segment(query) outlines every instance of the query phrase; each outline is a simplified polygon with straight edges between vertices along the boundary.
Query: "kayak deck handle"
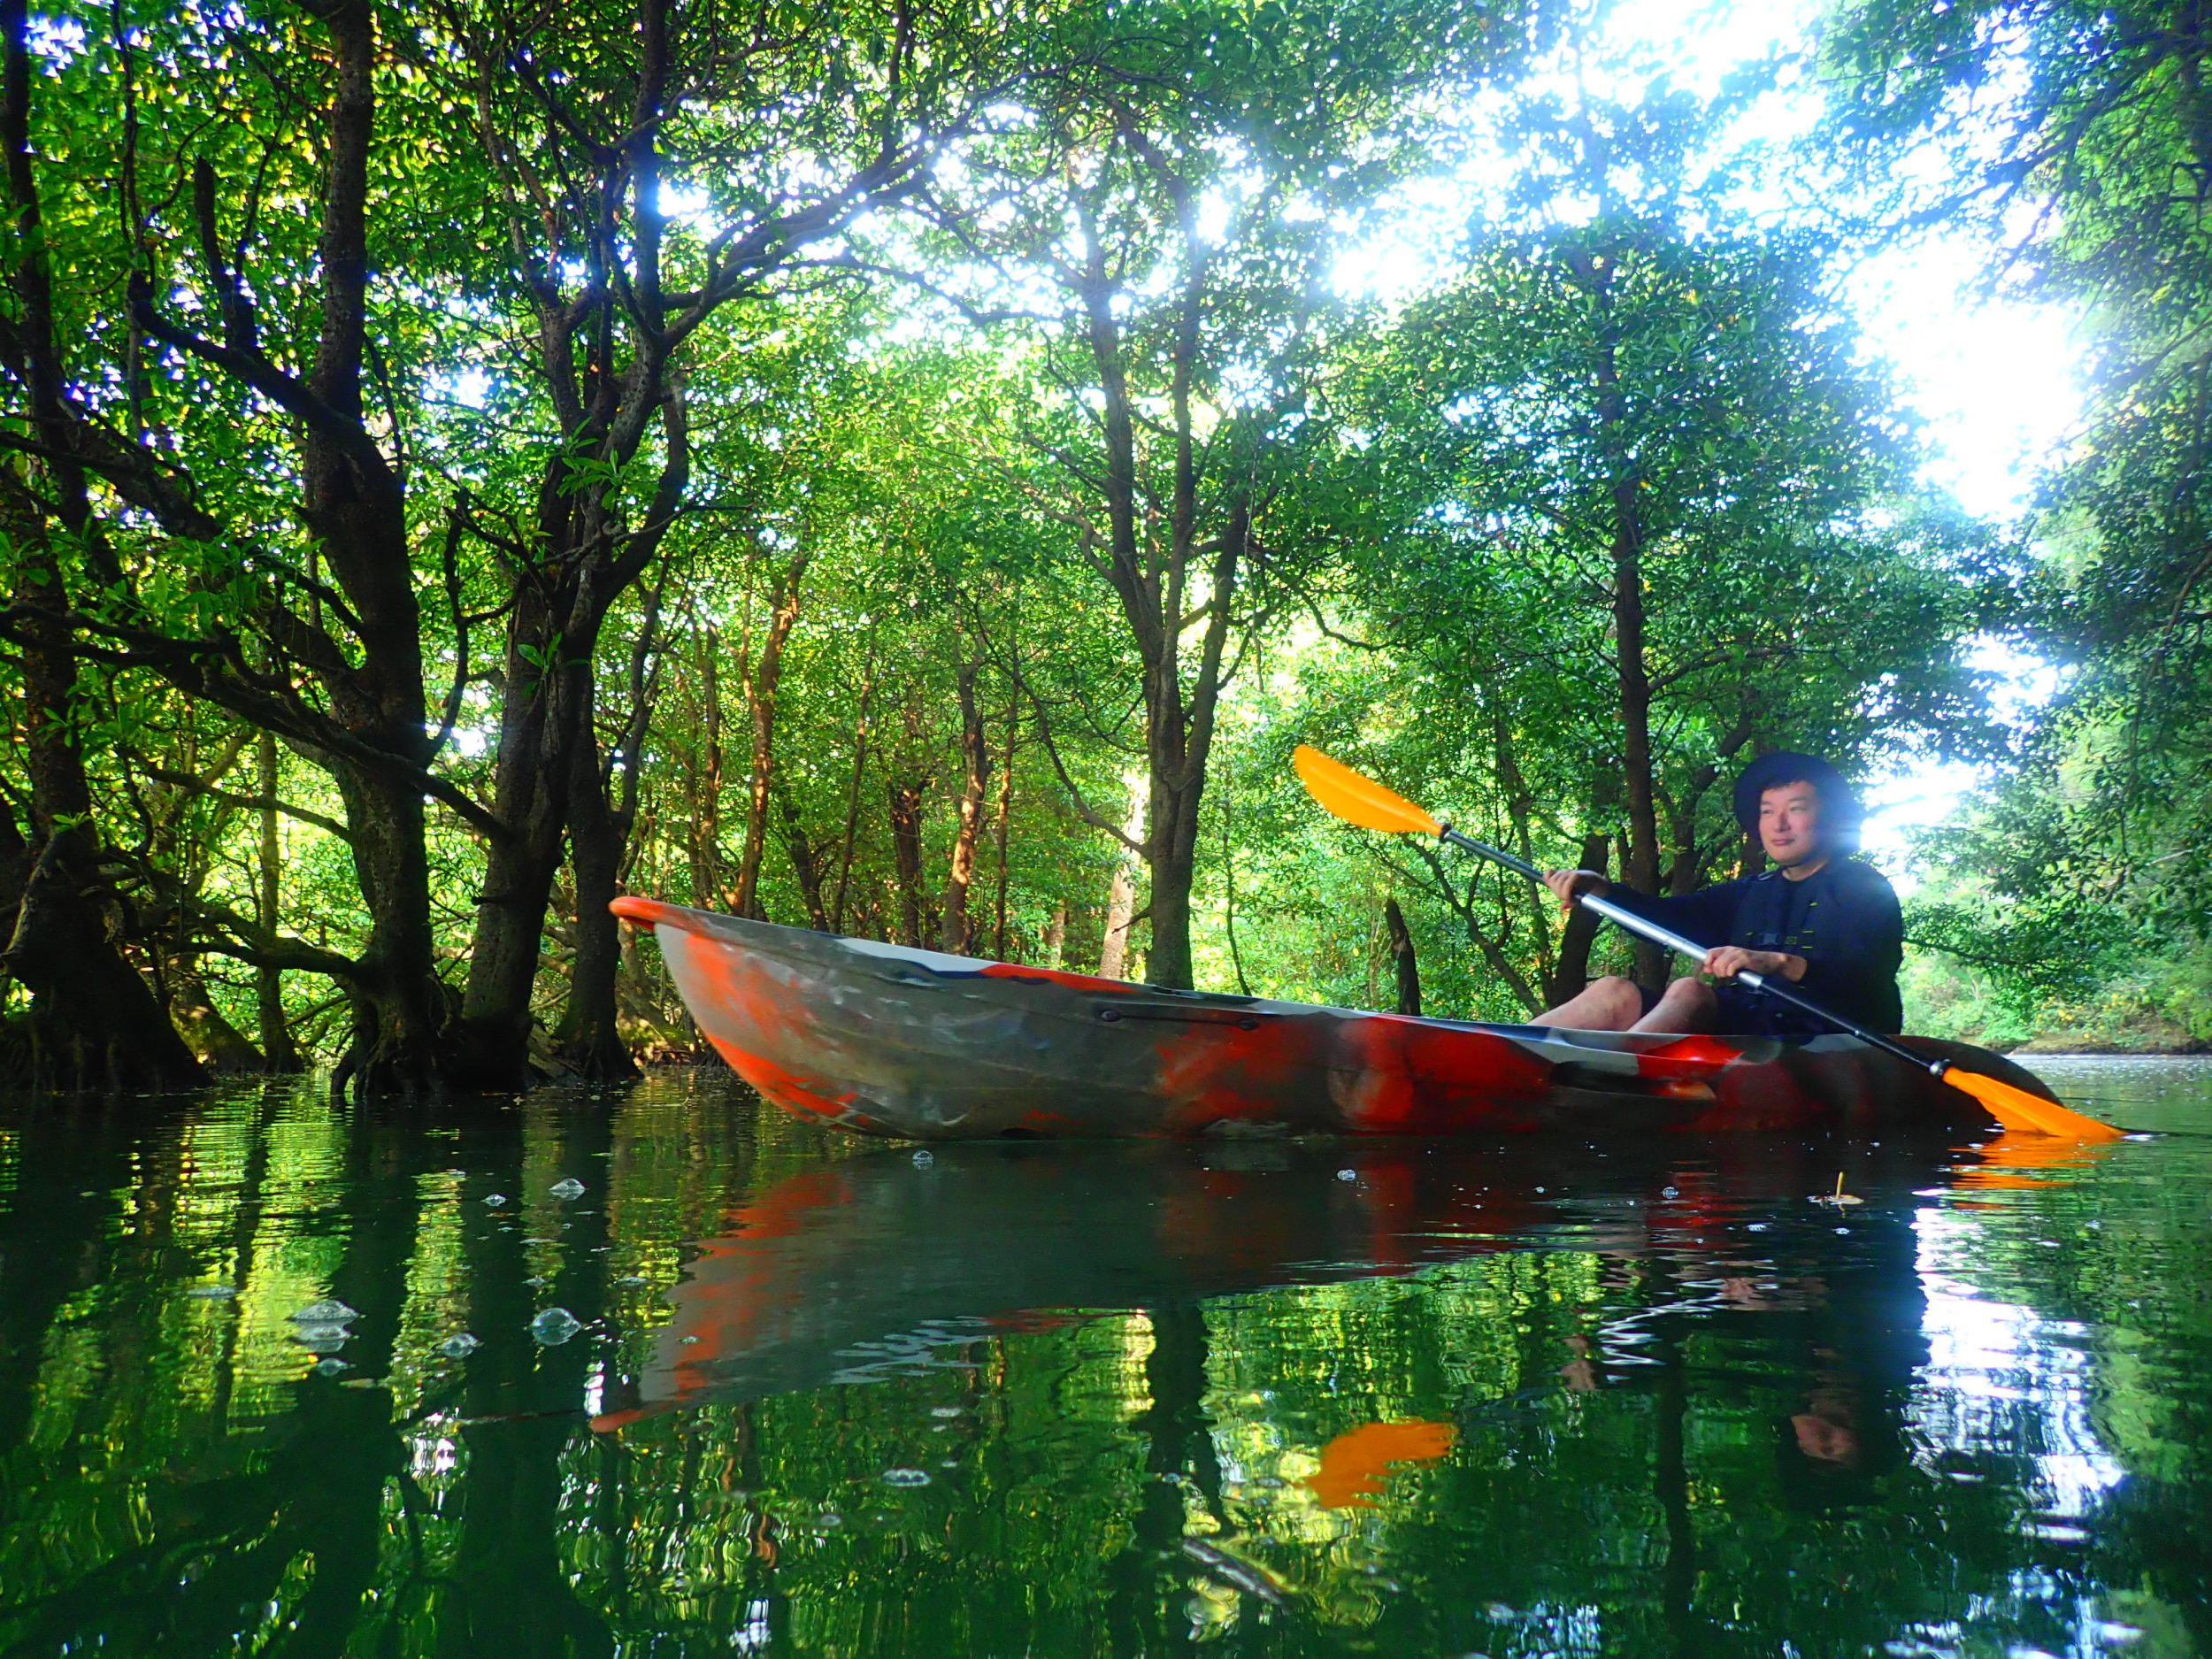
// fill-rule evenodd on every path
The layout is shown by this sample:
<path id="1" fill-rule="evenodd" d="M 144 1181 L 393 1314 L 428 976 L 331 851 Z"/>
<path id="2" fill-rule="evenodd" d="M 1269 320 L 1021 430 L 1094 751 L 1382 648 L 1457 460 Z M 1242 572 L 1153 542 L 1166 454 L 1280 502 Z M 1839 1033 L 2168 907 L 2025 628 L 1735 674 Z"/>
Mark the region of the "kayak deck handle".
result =
<path id="1" fill-rule="evenodd" d="M 1093 1010 L 1099 1020 L 1110 1024 L 1133 1020 L 1230 1025 L 1247 1032 L 1259 1029 L 1263 1022 L 1261 1016 L 1248 1012 L 1172 1005 L 1116 1003 L 1098 1006 Z"/>

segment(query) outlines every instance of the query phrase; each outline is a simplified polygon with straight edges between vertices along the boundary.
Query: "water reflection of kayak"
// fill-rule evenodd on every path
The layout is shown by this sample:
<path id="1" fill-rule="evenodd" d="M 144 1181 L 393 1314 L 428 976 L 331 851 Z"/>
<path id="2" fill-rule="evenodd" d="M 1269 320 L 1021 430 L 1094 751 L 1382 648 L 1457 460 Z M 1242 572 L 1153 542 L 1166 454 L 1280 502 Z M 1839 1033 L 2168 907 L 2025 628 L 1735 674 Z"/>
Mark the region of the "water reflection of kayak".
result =
<path id="1" fill-rule="evenodd" d="M 856 1132 L 924 1138 L 1563 1132 L 1608 1136 L 1724 1130 L 1881 1132 L 1908 1125 L 1967 1134 L 1989 1131 L 1987 1116 L 1965 1094 L 1855 1039 L 1839 1035 L 1794 1044 L 1770 1039 L 1581 1032 L 1417 1018 L 1152 987 L 823 934 L 624 897 L 616 912 L 655 929 L 664 957 L 697 1026 L 744 1079 L 787 1110 Z M 1983 1050 L 1918 1040 L 1915 1045 L 2047 1095 L 2032 1076 Z"/>
<path id="2" fill-rule="evenodd" d="M 1157 1308 L 1254 1289 L 1405 1274 L 1434 1263 L 1547 1246 L 1620 1255 L 1710 1253 L 1751 1263 L 1793 1247 L 1751 1217 L 1783 1211 L 1819 1217 L 1811 1230 L 1833 1246 L 1832 1221 L 1809 1203 L 1847 1158 L 1857 1218 L 1910 1215 L 1916 1197 L 1960 1155 L 1893 1139 L 1881 1147 L 1724 1136 L 1600 1148 L 1540 1140 L 1436 1142 L 980 1145 L 855 1156 L 786 1179 L 734 1213 L 733 1233 L 698 1243 L 642 1373 L 625 1383 L 595 1423 L 605 1430 L 673 1404 L 747 1398 L 968 1365 L 975 1340 L 1080 1320 L 1087 1312 Z"/>

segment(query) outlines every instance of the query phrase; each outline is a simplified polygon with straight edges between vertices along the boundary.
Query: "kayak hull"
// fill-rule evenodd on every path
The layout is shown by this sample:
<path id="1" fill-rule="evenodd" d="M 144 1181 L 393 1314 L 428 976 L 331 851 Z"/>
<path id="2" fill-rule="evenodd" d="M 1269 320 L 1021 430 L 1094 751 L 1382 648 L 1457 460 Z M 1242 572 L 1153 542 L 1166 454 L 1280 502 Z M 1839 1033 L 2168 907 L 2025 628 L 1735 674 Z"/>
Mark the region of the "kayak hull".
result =
<path id="1" fill-rule="evenodd" d="M 825 934 L 627 897 L 614 902 L 618 916 L 654 928 L 667 966 L 702 1035 L 759 1093 L 795 1115 L 864 1134 L 918 1139 L 1684 1133 L 1925 1130 L 1970 1135 L 1993 1132 L 1986 1114 L 1970 1098 L 1870 1045 L 1840 1034 L 1800 1044 L 1764 1038 L 1588 1032 L 1427 1019 L 1159 987 Z M 1916 1046 L 2047 1094 L 2028 1073 L 1980 1050 L 1916 1041 Z"/>

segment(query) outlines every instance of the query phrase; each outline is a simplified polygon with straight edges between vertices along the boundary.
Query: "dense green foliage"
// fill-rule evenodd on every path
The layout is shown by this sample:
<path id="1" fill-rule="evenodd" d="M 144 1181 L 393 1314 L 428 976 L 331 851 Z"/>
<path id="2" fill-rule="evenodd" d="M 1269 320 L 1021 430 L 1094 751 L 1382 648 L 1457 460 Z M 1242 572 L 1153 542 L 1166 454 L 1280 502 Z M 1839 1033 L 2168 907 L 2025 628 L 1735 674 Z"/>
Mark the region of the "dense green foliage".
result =
<path id="1" fill-rule="evenodd" d="M 165 1085 L 217 1068 L 334 1062 L 342 1082 L 405 1092 L 630 1072 L 635 1052 L 690 1047 L 680 1009 L 605 915 L 618 891 L 1006 957 L 1357 1003 L 1390 1000 L 1386 901 L 1400 902 L 1437 1012 L 1517 1015 L 1569 993 L 1616 944 L 1559 925 L 1525 890 L 1318 822 L 1284 780 L 1289 747 L 1322 740 L 1532 856 L 1678 892 L 1742 864 L 1724 780 L 1762 749 L 1814 748 L 1860 770 L 1898 753 L 1996 754 L 1968 641 L 2008 628 L 2081 664 L 2009 794 L 1952 861 L 1924 931 L 1994 960 L 2120 951 L 2200 921 L 2201 685 L 2190 378 L 2194 226 L 2094 78 L 2120 77 L 2188 142 L 2184 73 L 2127 40 L 2098 57 L 2037 44 L 2070 12 L 1973 11 L 1976 49 L 1914 69 L 1967 12 L 1845 11 L 1828 40 L 1842 120 L 1869 155 L 1941 119 L 2022 40 L 2033 47 L 1994 187 L 2064 207 L 2034 250 L 2036 280 L 2097 298 L 2113 389 L 2094 443 L 2054 485 L 2049 555 L 2032 566 L 1916 484 L 1916 440 L 1832 297 L 1838 239 L 1740 214 L 1727 134 L 1757 88 L 1564 98 L 1543 71 L 1594 25 L 1566 4 L 847 5 L 727 12 L 650 0 L 591 14 L 354 0 L 310 9 L 4 11 L 1 680 L 12 726 L 0 839 L 11 1069 L 57 1080 Z M 1408 204 L 1468 155 L 1509 158 L 1510 187 L 1423 283 L 1367 296 L 1340 269 L 1401 232 Z"/>
<path id="2" fill-rule="evenodd" d="M 2091 392 L 2083 432 L 2047 477 L 2032 534 L 2040 554 L 2022 626 L 2028 648 L 2070 669 L 2062 694 L 2039 720 L 2018 769 L 1974 823 L 1947 839 L 1948 891 L 1924 915 L 1923 933 L 1977 952 L 2016 1028 L 2041 1016 L 2091 1030 L 2130 1006 L 2165 1038 L 2212 1039 L 2206 995 L 2212 917 L 2203 895 L 2212 870 L 2212 547 L 2205 530 L 2212 497 L 2212 228 L 2204 182 L 2212 173 L 2212 105 L 2203 73 L 2212 40 L 2200 11 L 2185 4 L 2116 10 L 2040 0 L 1933 5 L 1851 0 L 1832 16 L 1827 41 L 1835 134 L 1886 180 L 1909 180 L 1884 206 L 1922 223 L 1967 217 L 1988 227 L 1993 286 L 2081 310 Z M 1905 149 L 1940 165 L 1894 167 Z"/>

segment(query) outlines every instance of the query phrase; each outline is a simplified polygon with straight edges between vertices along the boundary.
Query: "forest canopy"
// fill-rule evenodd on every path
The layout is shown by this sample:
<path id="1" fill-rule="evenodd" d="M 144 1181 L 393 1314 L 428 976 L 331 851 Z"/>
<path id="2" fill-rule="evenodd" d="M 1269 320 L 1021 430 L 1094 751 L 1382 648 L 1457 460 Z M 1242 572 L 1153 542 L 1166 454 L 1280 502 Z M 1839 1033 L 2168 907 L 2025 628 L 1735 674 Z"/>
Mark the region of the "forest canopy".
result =
<path id="1" fill-rule="evenodd" d="M 228 1071 L 327 1066 L 340 1088 L 409 1094 L 623 1076 L 696 1044 L 654 954 L 620 934 L 607 902 L 625 891 L 769 920 L 1159 983 L 1514 1019 L 1609 968 L 1660 971 L 1516 882 L 1321 820 L 1286 779 L 1290 748 L 1313 741 L 1404 786 L 1521 856 L 1678 893 L 1756 864 L 1726 806 L 1733 771 L 1770 749 L 1815 749 L 1858 776 L 1918 757 L 1977 762 L 1992 787 L 1920 852 L 1923 1012 L 2028 1026 L 2088 997 L 2169 1014 L 2203 987 L 2207 815 L 2204 134 L 2195 14 L 2131 20 L 2062 4 L 1837 4 L 1808 43 L 1694 92 L 1617 45 L 1604 9 L 1567 0 L 933 4 L 641 0 L 585 11 L 464 0 L 33 10 L 0 0 L 0 684 L 12 737 L 0 776 L 1 1065 L 13 1081 L 157 1089 Z M 1981 522 L 1928 481 L 1928 441 L 1840 296 L 1852 263 L 1935 227 L 1981 239 L 1988 289 L 2077 306 L 2089 349 L 2088 415 L 2021 523 Z M 1982 663 L 1991 641 L 2063 669 L 2059 695 L 2008 722 Z M 1817 93 L 1818 129 L 1793 150 L 1745 138 L 1778 87 Z"/>

